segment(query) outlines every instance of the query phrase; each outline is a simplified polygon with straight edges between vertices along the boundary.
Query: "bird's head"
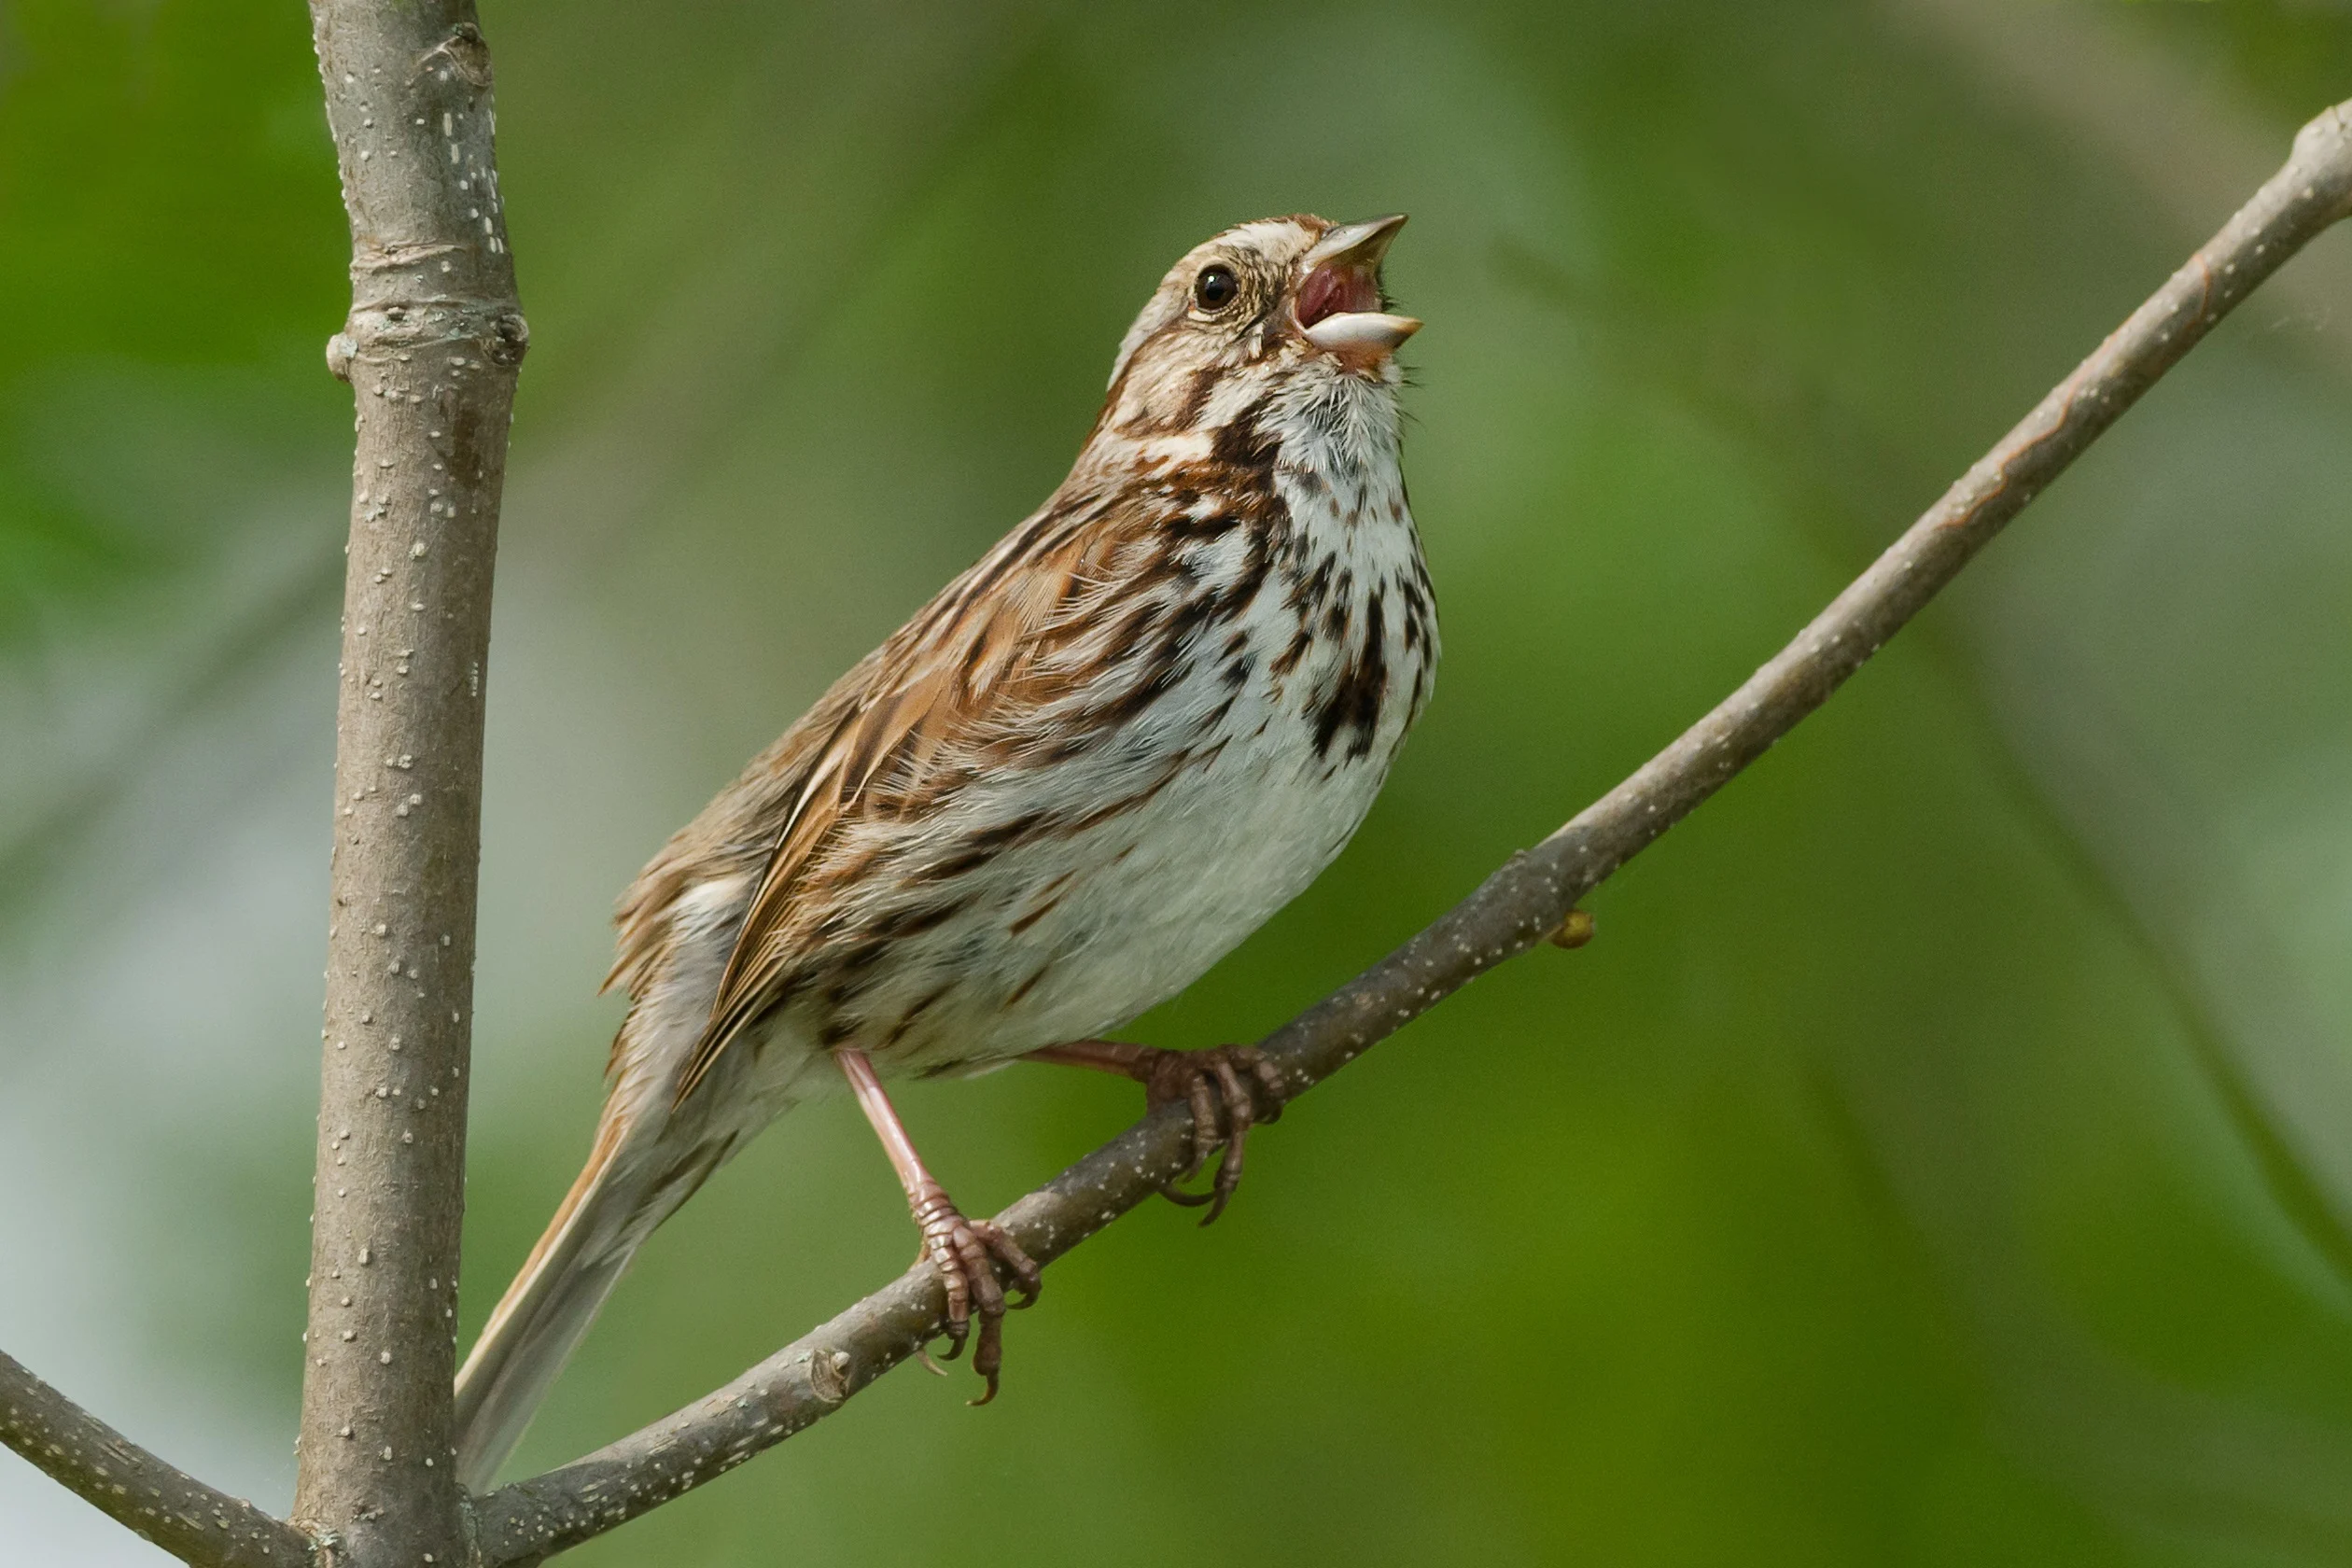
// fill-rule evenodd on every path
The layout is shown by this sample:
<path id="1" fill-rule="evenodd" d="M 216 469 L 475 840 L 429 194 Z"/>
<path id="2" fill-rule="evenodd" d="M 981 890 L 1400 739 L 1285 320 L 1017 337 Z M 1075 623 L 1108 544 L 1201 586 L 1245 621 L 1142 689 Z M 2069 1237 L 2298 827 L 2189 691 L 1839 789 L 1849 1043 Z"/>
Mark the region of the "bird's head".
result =
<path id="1" fill-rule="evenodd" d="M 1416 319 L 1389 313 L 1380 279 L 1380 261 L 1406 217 L 1397 215 L 1338 226 L 1313 215 L 1270 218 L 1235 227 L 1194 248 L 1168 273 L 1128 331 L 1113 367 L 1104 426 L 1134 436 L 1222 425 L 1276 390 L 1384 393 L 1399 380 L 1393 352 L 1422 325 Z"/>

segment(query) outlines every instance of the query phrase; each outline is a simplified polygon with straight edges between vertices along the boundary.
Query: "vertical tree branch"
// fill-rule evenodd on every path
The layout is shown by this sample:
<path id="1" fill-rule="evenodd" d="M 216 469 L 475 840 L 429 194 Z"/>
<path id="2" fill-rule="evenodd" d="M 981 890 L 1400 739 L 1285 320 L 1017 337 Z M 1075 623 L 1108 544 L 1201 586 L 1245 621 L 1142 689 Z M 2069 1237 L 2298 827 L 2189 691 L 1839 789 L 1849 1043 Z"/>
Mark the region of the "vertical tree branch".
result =
<path id="1" fill-rule="evenodd" d="M 351 315 L 327 350 L 330 369 L 354 385 L 357 413 L 339 700 L 329 947 L 296 1520 L 321 1535 L 348 1568 L 464 1562 L 468 1531 L 449 1447 L 478 861 L 483 701 L 494 550 L 513 388 L 525 343 L 494 163 L 491 63 L 469 0 L 312 0 L 314 33 L 353 239 Z"/>

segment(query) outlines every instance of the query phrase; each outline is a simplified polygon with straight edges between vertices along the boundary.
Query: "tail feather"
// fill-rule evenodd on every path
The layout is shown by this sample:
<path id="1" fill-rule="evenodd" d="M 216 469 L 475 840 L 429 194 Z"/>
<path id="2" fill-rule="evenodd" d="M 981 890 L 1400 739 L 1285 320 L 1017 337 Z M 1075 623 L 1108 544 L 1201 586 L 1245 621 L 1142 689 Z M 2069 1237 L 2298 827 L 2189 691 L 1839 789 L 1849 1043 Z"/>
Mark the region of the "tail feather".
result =
<path id="1" fill-rule="evenodd" d="M 623 1127 L 609 1113 L 583 1169 L 488 1321 L 455 1379 L 455 1418 L 458 1477 L 469 1491 L 483 1491 L 521 1438 L 563 1366 L 583 1337 L 651 1225 L 635 1222 L 643 1204 L 634 1182 L 623 1178 Z"/>

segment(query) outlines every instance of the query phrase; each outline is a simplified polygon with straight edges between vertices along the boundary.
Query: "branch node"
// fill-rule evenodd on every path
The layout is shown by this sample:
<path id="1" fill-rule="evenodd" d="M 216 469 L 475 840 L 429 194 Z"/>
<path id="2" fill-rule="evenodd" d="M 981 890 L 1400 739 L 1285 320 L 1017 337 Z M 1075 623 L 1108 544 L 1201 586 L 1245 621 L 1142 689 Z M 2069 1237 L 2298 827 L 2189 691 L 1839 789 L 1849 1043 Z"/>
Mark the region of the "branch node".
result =
<path id="1" fill-rule="evenodd" d="M 1552 945 L 1562 949 L 1576 949 L 1589 944 L 1595 934 L 1596 923 L 1591 914 L 1580 908 L 1570 909 L 1564 919 L 1546 939 Z"/>
<path id="2" fill-rule="evenodd" d="M 811 1389 L 816 1397 L 829 1407 L 842 1404 L 850 1393 L 848 1374 L 852 1364 L 850 1356 L 845 1351 L 837 1350 L 829 1351 L 811 1351 L 807 1358 L 807 1374 Z"/>

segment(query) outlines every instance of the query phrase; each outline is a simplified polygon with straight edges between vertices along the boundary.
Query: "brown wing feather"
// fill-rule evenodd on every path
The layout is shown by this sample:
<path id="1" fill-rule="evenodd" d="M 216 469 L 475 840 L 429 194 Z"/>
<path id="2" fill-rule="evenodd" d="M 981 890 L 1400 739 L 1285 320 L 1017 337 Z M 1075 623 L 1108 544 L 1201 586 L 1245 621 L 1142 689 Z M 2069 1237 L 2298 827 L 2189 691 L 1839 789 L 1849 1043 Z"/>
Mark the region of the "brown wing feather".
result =
<path id="1" fill-rule="evenodd" d="M 1021 718 L 1066 687 L 1021 679 L 1046 651 L 1064 645 L 1073 618 L 1063 612 L 1098 579 L 1087 568 L 1105 540 L 1078 525 L 1103 522 L 1047 512 L 1015 533 L 957 581 L 847 676 L 748 774 L 791 775 L 791 790 L 771 790 L 771 850 L 730 957 L 708 1025 L 680 1077 L 677 1099 L 683 1100 L 734 1040 L 772 1004 L 796 950 L 791 920 L 808 869 L 841 831 L 870 813 L 889 812 L 919 798 L 977 732 L 1019 729 Z M 647 966 L 625 953 L 622 972 L 636 975 Z"/>

